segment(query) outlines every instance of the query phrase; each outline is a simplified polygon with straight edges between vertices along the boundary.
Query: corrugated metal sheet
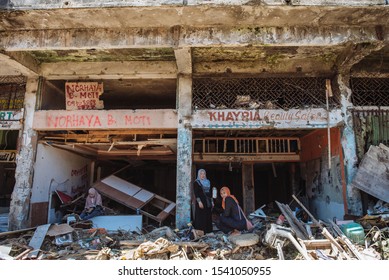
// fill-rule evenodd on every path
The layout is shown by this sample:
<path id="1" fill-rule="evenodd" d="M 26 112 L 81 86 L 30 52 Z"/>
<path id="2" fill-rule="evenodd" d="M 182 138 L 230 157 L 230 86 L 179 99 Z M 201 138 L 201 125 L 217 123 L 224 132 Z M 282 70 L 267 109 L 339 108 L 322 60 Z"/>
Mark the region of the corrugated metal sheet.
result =
<path id="1" fill-rule="evenodd" d="M 365 110 L 360 109 L 356 110 L 353 110 L 353 117 L 356 137 L 357 149 L 357 153 L 360 160 L 368 150 L 371 145 L 377 146 L 381 143 L 385 145 L 389 145 L 389 109 L 369 109 Z"/>

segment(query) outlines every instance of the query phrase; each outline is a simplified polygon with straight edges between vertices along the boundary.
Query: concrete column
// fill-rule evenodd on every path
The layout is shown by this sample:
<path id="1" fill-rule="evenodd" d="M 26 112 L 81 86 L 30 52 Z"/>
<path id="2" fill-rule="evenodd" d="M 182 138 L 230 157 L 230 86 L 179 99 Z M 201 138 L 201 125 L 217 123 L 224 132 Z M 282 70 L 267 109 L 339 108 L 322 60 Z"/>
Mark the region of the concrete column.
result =
<path id="1" fill-rule="evenodd" d="M 341 108 L 344 118 L 344 126 L 342 132 L 342 136 L 341 141 L 344 158 L 345 175 L 346 183 L 346 193 L 347 201 L 344 202 L 347 203 L 348 214 L 355 215 L 362 215 L 362 204 L 360 192 L 359 190 L 351 186 L 351 183 L 356 173 L 357 169 L 357 164 L 358 160 L 357 156 L 355 134 L 353 123 L 352 115 L 348 108 L 352 106 L 351 99 L 351 90 L 349 86 L 349 75 L 338 75 L 338 83 L 341 94 Z"/>
<path id="2" fill-rule="evenodd" d="M 192 112 L 191 106 L 192 102 L 192 79 L 191 75 L 179 75 L 178 78 L 178 132 L 177 147 L 177 172 L 176 195 L 176 227 L 180 229 L 187 227 L 187 225 L 191 220 L 191 195 L 192 173 L 192 129 L 190 121 Z"/>
<path id="3" fill-rule="evenodd" d="M 36 133 L 32 128 L 34 114 L 36 101 L 36 95 L 38 90 L 39 80 L 38 78 L 28 78 L 26 86 L 26 91 L 24 101 L 24 115 L 23 128 L 20 134 L 19 141 L 19 147 L 16 159 L 15 184 L 11 199 L 9 219 L 9 230 L 16 230 L 29 227 L 29 213 L 32 184 L 33 166 L 36 149 Z"/>

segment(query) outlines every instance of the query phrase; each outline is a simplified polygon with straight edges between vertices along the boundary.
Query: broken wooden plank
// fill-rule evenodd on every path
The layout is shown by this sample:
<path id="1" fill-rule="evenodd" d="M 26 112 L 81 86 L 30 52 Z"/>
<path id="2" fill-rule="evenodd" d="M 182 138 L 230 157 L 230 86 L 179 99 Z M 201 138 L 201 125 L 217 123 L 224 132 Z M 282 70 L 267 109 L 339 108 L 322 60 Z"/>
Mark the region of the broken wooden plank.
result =
<path id="1" fill-rule="evenodd" d="M 18 255 L 13 258 L 15 260 L 19 260 L 23 258 L 25 256 L 32 251 L 32 248 L 28 248 L 30 249 L 27 249 Z"/>
<path id="2" fill-rule="evenodd" d="M 309 235 L 306 230 L 304 226 L 297 220 L 289 206 L 276 201 L 276 203 L 292 228 L 294 232 L 295 232 L 297 237 L 303 240 L 305 239 L 309 239 Z"/>
<path id="3" fill-rule="evenodd" d="M 303 204 L 303 203 L 299 201 L 297 197 L 293 194 L 292 195 L 293 199 L 296 201 L 309 216 L 315 224 L 316 224 L 321 228 L 319 229 L 323 229 L 323 227 L 309 211 Z"/>
<path id="4" fill-rule="evenodd" d="M 360 260 L 364 259 L 362 255 L 360 254 L 358 250 L 347 237 L 348 236 L 345 236 L 339 227 L 332 221 L 330 221 L 331 225 L 336 232 L 339 236 L 340 240 L 345 244 L 356 257 Z"/>
<path id="5" fill-rule="evenodd" d="M 145 205 L 145 203 L 137 199 L 136 199 L 132 196 L 122 192 L 102 182 L 97 183 L 92 186 L 97 190 L 103 195 L 130 208 L 134 210 L 138 210 L 139 209 Z"/>
<path id="6" fill-rule="evenodd" d="M 323 228 L 322 233 L 337 249 L 342 256 L 349 260 L 351 259 L 351 258 L 343 248 L 336 240 L 326 228 Z"/>
<path id="7" fill-rule="evenodd" d="M 389 202 L 389 173 L 388 169 L 389 165 L 389 148 L 382 144 L 378 146 L 370 145 L 368 152 L 364 156 L 360 163 L 356 174 L 350 186 L 352 186 L 361 190 L 373 196 L 386 202 Z"/>
<path id="8" fill-rule="evenodd" d="M 28 258 L 35 258 L 38 256 L 40 248 L 43 243 L 45 237 L 48 230 L 51 225 L 52 224 L 47 224 L 39 226 L 38 226 L 33 235 L 29 243 L 29 246 L 33 248 L 33 252 L 32 250 L 28 255 Z"/>
<path id="9" fill-rule="evenodd" d="M 313 240 L 303 240 L 302 242 L 307 250 L 325 249 L 330 249 L 331 247 L 331 241 L 327 239 L 315 239 Z"/>
<path id="10" fill-rule="evenodd" d="M 32 230 L 34 230 L 38 227 L 32 227 L 30 228 L 23 229 L 12 231 L 2 232 L 0 233 L 0 237 L 11 235 L 17 234 Z"/>

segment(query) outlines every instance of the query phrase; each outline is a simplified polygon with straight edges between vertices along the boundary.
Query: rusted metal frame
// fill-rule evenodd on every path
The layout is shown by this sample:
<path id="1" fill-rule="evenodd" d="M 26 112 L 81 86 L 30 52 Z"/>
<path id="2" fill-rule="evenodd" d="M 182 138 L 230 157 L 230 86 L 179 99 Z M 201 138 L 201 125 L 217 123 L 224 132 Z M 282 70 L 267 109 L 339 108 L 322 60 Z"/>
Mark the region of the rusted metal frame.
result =
<path id="1" fill-rule="evenodd" d="M 251 97 L 250 99 L 262 102 L 278 100 L 280 93 L 280 90 L 275 89 L 266 91 L 267 95 L 262 94 L 265 90 L 258 90 L 260 89 L 269 87 L 272 83 L 278 87 L 280 83 L 289 86 L 281 91 L 284 96 L 289 91 L 297 96 L 306 95 L 311 99 L 307 102 L 317 105 L 322 105 L 326 102 L 316 97 L 321 95 L 320 94 L 324 87 L 318 82 L 318 78 L 314 79 L 304 79 L 315 85 L 312 93 L 312 87 L 308 94 L 304 87 L 298 84 L 304 82 L 303 78 L 296 79 L 286 78 L 257 78 L 242 78 L 228 79 L 228 80 L 221 78 L 215 79 L 211 79 L 207 78 L 195 78 L 193 85 L 193 106 L 197 105 L 198 109 L 209 108 L 211 102 L 216 107 L 220 107 L 223 105 L 229 108 L 234 108 L 239 107 L 236 103 L 236 99 L 239 94 L 237 88 L 243 88 L 250 92 L 255 92 L 247 95 Z M 297 105 L 301 105 L 300 98 L 296 98 L 293 102 L 289 100 L 290 104 L 282 105 L 278 104 L 278 107 L 286 109 L 295 107 Z M 320 78 L 320 80 L 324 83 L 324 79 Z M 244 82 L 248 79 L 252 82 Z M 332 103 L 337 103 L 334 99 Z M 227 93 L 222 95 L 221 92 Z M 295 92 L 297 88 L 298 93 Z"/>

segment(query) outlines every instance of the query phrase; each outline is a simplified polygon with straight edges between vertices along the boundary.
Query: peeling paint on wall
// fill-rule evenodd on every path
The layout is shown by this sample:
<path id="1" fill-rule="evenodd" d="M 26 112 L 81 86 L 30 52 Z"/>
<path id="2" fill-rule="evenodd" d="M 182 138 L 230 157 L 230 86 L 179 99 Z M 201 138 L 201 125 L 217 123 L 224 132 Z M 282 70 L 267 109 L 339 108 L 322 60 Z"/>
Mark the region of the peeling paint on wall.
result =
<path id="1" fill-rule="evenodd" d="M 360 191 L 350 185 L 356 173 L 357 169 L 357 160 L 355 134 L 354 130 L 353 123 L 352 115 L 349 109 L 353 105 L 350 101 L 351 94 L 351 90 L 344 81 L 348 79 L 340 74 L 337 79 L 341 93 L 341 108 L 344 119 L 344 128 L 343 128 L 341 140 L 344 158 L 345 172 L 346 181 L 347 185 L 347 196 L 348 214 L 357 215 L 362 215 L 362 205 Z"/>
<path id="2" fill-rule="evenodd" d="M 9 219 L 9 230 L 14 230 L 27 227 L 28 225 L 28 218 L 29 208 L 31 193 L 31 187 L 30 176 L 33 165 L 33 154 L 34 152 L 31 144 L 27 146 L 23 146 L 20 152 L 17 156 L 17 166 L 15 172 L 15 176 L 16 180 L 13 193 L 12 194 L 10 210 Z"/>

